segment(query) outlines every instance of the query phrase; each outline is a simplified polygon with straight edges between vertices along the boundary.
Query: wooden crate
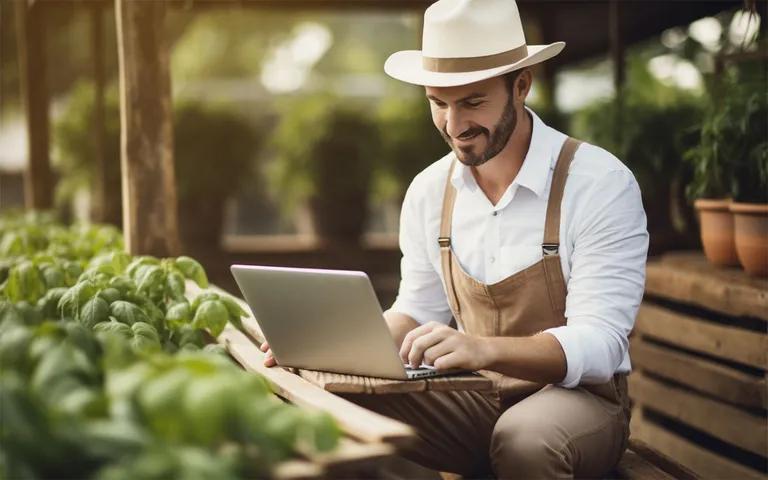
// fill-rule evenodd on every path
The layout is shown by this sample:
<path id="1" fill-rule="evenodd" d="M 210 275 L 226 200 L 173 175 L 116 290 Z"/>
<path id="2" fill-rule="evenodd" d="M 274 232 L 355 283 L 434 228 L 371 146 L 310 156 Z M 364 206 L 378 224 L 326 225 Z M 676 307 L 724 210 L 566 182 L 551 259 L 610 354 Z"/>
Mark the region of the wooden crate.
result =
<path id="1" fill-rule="evenodd" d="M 630 395 L 633 401 L 632 436 L 663 452 L 704 478 L 768 478 L 768 433 L 766 384 L 768 365 L 768 280 L 751 278 L 738 269 L 719 269 L 710 265 L 700 253 L 685 252 L 667 255 L 648 264 L 645 296 L 630 343 L 630 352 L 635 372 L 629 377 Z"/>

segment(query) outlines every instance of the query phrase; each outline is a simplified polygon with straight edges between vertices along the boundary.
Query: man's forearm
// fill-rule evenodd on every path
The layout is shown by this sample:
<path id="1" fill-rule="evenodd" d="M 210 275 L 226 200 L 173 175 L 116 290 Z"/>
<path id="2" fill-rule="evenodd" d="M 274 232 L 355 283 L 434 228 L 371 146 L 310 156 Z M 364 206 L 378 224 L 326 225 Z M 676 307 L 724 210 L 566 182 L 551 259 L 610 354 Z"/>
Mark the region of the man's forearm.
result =
<path id="1" fill-rule="evenodd" d="M 384 316 L 392 336 L 394 339 L 398 349 L 399 349 L 406 334 L 410 331 L 419 326 L 419 323 L 417 322 L 411 317 L 405 314 L 388 310 L 389 311 L 384 312 Z"/>
<path id="2" fill-rule="evenodd" d="M 558 340 L 552 335 L 548 333 L 541 333 L 530 337 L 484 337 L 487 343 L 490 363 L 488 369 L 513 377 L 541 383 L 559 383 L 565 378 L 567 371 L 567 363 L 565 354 Z"/>

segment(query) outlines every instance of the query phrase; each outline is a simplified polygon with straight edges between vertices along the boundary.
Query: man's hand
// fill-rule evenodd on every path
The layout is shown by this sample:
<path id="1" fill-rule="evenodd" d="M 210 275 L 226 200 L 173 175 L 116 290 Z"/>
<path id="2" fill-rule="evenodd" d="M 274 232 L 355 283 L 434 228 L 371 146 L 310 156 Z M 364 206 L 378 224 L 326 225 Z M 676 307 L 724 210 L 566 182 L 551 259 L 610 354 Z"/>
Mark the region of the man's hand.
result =
<path id="1" fill-rule="evenodd" d="M 264 366 L 270 367 L 278 365 L 275 359 L 269 346 L 268 342 L 264 341 L 259 347 L 261 351 L 266 353 L 264 361 Z"/>
<path id="2" fill-rule="evenodd" d="M 486 369 L 492 362 L 491 351 L 486 344 L 486 338 L 468 335 L 446 325 L 436 322 L 430 322 L 414 329 L 407 333 L 402 343 L 400 355 L 404 362 L 416 367 L 422 364 L 432 365 L 439 370 L 458 368 L 473 370 Z"/>

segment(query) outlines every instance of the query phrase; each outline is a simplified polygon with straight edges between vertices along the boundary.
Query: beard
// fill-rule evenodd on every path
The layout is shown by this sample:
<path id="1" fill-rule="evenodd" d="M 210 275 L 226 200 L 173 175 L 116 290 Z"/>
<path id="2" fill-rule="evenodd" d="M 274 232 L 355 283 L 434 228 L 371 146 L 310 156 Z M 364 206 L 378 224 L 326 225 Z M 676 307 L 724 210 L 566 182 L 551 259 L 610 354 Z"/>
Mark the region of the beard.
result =
<path id="1" fill-rule="evenodd" d="M 488 129 L 480 126 L 470 128 L 459 136 L 459 138 L 471 138 L 477 135 L 484 135 L 487 139 L 487 145 L 484 151 L 479 153 L 475 152 L 475 146 L 459 147 L 455 146 L 445 127 L 440 132 L 443 138 L 451 148 L 460 162 L 467 166 L 474 167 L 481 165 L 498 155 L 504 148 L 508 142 L 511 135 L 515 129 L 517 124 L 517 114 L 511 94 L 500 119 L 493 129 L 493 133 L 490 133 Z"/>

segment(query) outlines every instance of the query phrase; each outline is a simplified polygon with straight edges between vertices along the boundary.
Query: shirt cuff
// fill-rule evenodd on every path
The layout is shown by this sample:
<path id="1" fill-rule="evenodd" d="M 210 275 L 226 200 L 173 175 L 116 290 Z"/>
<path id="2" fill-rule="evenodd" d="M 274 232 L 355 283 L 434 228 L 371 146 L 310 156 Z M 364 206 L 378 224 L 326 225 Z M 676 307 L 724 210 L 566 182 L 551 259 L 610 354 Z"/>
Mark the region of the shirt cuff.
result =
<path id="1" fill-rule="evenodd" d="M 567 388 L 574 388 L 579 385 L 584 371 L 584 356 L 582 348 L 582 341 L 580 334 L 576 329 L 566 326 L 561 326 L 544 330 L 544 333 L 548 333 L 554 336 L 560 344 L 565 354 L 567 366 L 567 372 L 565 378 L 557 385 Z"/>

